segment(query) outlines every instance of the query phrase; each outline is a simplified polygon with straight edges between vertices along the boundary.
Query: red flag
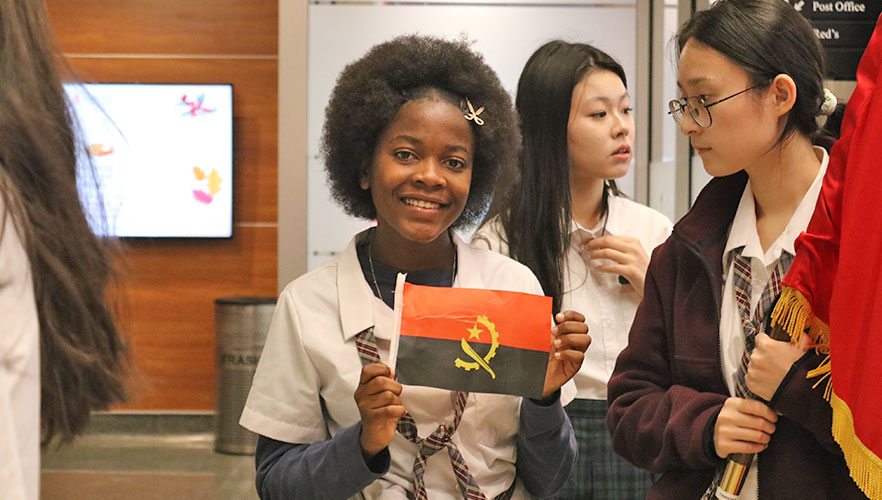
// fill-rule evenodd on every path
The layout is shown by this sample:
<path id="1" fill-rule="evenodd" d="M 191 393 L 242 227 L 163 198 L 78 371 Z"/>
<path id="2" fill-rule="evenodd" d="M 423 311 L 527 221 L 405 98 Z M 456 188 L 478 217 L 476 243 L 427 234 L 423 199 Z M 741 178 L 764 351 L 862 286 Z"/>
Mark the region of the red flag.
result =
<path id="1" fill-rule="evenodd" d="M 832 434 L 842 449 L 852 477 L 865 494 L 873 500 L 882 499 L 882 389 L 877 382 L 882 374 L 882 194 L 882 72 L 882 20 L 881 16 L 858 68 L 856 89 L 848 103 L 842 125 L 841 139 L 834 145 L 818 203 L 808 228 L 797 240 L 795 259 L 783 282 L 786 286 L 773 314 L 773 326 L 783 326 L 795 341 L 806 330 L 829 351 L 829 361 L 809 376 L 830 376 L 826 393 L 833 410 Z"/>
<path id="2" fill-rule="evenodd" d="M 394 368 L 401 384 L 421 385 L 468 392 L 502 393 L 538 398 L 542 395 L 550 347 L 552 298 L 518 292 L 478 289 L 420 286 L 404 282 L 400 276 L 396 291 L 397 345 L 393 344 L 393 355 L 398 349 Z"/>

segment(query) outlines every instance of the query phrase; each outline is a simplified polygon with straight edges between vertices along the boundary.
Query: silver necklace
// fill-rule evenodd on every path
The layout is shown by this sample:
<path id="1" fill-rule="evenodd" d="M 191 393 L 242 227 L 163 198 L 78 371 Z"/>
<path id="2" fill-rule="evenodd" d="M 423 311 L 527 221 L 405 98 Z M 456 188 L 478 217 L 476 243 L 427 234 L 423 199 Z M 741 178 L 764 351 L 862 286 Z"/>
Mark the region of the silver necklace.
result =
<path id="1" fill-rule="evenodd" d="M 373 284 L 381 301 L 385 302 L 383 295 L 376 279 L 372 257 L 372 243 L 373 239 L 372 237 L 368 244 L 369 267 L 371 272 L 371 276 Z M 453 252 L 453 263 L 451 281 L 451 287 L 455 279 L 457 267 L 457 251 L 454 243 Z"/>

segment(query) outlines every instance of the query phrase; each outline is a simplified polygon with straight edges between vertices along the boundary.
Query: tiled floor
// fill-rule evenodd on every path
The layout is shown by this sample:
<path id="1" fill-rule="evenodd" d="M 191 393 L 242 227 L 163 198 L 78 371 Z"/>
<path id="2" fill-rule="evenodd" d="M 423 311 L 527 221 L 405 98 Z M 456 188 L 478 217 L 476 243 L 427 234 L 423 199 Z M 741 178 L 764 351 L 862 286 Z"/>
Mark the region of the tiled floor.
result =
<path id="1" fill-rule="evenodd" d="M 227 455 L 214 452 L 213 432 L 193 432 L 196 428 L 185 433 L 153 429 L 148 433 L 123 433 L 116 429 L 93 431 L 78 439 L 71 445 L 45 450 L 42 459 L 41 500 L 255 500 L 253 455 Z"/>

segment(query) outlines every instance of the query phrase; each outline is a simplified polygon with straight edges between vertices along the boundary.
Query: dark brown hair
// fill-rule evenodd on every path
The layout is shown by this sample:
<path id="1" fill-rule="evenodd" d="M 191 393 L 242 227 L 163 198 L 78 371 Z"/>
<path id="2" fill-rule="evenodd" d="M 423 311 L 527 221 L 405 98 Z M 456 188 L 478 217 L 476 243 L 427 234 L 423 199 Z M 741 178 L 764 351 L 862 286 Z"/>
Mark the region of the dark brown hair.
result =
<path id="1" fill-rule="evenodd" d="M 77 140 L 71 110 L 59 78 L 59 68 L 66 68 L 49 30 L 43 3 L 39 0 L 0 0 L 0 175 L 0 193 L 9 216 L 25 247 L 31 269 L 40 329 L 41 373 L 41 438 L 44 445 L 56 435 L 67 441 L 83 429 L 92 410 L 106 408 L 110 403 L 122 400 L 125 394 L 122 371 L 126 349 L 117 332 L 105 294 L 113 274 L 108 244 L 94 235 L 85 216 L 78 192 L 77 157 L 88 158 L 84 145 Z M 80 182 L 89 182 L 88 176 L 89 168 L 80 172 Z"/>

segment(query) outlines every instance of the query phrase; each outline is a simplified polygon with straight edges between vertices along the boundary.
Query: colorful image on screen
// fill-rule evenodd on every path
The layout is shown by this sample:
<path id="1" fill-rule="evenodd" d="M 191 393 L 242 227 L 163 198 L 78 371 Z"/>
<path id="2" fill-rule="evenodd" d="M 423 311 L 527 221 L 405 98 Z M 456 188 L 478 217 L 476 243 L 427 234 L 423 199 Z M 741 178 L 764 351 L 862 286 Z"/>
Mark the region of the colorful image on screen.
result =
<path id="1" fill-rule="evenodd" d="M 65 88 L 78 119 L 97 178 L 93 179 L 81 168 L 78 178 L 80 192 L 94 230 L 99 234 L 126 237 L 231 237 L 232 230 L 232 86 L 225 84 L 66 84 Z"/>

